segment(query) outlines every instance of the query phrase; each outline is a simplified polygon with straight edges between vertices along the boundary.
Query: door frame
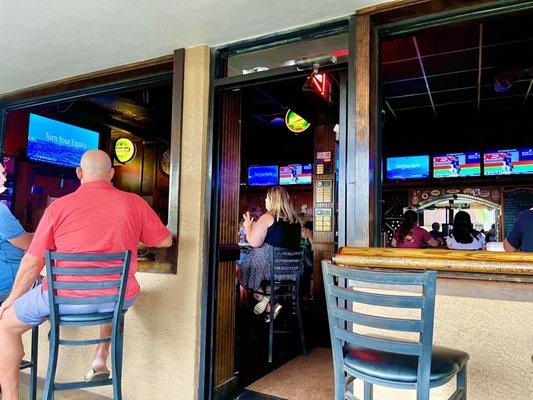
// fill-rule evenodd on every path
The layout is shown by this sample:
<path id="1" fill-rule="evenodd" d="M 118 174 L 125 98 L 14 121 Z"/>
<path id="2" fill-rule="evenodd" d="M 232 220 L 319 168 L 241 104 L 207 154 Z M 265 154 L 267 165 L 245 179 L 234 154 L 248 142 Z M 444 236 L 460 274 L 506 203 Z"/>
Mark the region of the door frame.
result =
<path id="1" fill-rule="evenodd" d="M 204 237 L 205 258 L 208 262 L 203 277 L 205 284 L 202 290 L 202 334 L 206 336 L 201 341 L 200 379 L 199 394 L 201 399 L 215 399 L 214 377 L 215 373 L 214 367 L 216 324 L 216 300 L 218 255 L 217 254 L 219 223 L 219 207 L 220 189 L 219 178 L 221 137 L 219 129 L 220 114 L 221 108 L 220 99 L 222 91 L 236 89 L 261 83 L 279 81 L 307 75 L 312 69 L 299 70 L 294 66 L 283 67 L 251 74 L 228 77 L 220 77 L 225 57 L 231 54 L 240 54 L 246 52 L 275 47 L 282 44 L 295 43 L 303 39 L 311 37 L 315 34 L 321 35 L 350 32 L 354 29 L 350 26 L 355 22 L 354 16 L 342 18 L 328 22 L 288 31 L 256 39 L 243 41 L 227 46 L 218 47 L 211 50 L 211 68 L 208 137 L 207 175 L 210 179 L 206 189 L 206 207 L 209 211 L 207 225 L 209 234 Z M 335 69 L 346 68 L 345 63 L 328 67 Z M 349 54 L 352 54 L 354 42 L 349 40 Z M 339 229 L 344 229 L 345 221 L 339 221 Z M 348 56 L 348 71 L 353 60 Z M 344 181 L 339 180 L 339 186 L 346 185 Z"/>

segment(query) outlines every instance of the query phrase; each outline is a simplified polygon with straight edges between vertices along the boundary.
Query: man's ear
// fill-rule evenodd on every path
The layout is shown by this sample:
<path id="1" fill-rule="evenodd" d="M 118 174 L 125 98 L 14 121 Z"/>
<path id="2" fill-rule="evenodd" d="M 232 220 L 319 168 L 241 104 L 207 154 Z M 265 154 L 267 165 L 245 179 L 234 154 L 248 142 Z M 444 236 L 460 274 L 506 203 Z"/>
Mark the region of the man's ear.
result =
<path id="1" fill-rule="evenodd" d="M 112 167 L 109 171 L 109 180 L 111 181 L 113 178 L 115 173 L 115 169 L 113 168 Z"/>
<path id="2" fill-rule="evenodd" d="M 79 180 L 82 180 L 83 178 L 83 172 L 81 168 L 79 167 L 77 167 L 76 170 L 76 174 Z"/>

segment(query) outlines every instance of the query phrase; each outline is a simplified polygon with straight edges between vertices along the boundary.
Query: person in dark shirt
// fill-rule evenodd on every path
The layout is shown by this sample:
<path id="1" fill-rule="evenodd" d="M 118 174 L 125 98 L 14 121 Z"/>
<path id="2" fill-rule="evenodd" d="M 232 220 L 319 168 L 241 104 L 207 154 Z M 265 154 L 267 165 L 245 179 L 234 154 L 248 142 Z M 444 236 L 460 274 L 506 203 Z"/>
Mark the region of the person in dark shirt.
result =
<path id="1" fill-rule="evenodd" d="M 533 206 L 529 209 L 520 213 L 516 222 L 511 232 L 504 241 L 503 243 L 505 251 L 510 252 L 518 251 L 520 250 L 526 252 L 533 252 Z"/>
<path id="2" fill-rule="evenodd" d="M 440 225 L 438 222 L 434 222 L 432 225 L 432 230 L 429 232 L 430 234 L 433 239 L 443 239 L 444 235 L 443 232 L 440 231 Z"/>

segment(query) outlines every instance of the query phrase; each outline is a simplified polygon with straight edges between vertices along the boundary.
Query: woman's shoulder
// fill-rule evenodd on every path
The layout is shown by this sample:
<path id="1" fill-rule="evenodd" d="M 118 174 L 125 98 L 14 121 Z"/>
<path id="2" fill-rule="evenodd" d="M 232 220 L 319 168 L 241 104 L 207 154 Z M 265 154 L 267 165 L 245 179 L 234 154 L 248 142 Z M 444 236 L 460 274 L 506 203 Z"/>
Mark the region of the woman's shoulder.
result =
<path id="1" fill-rule="evenodd" d="M 274 222 L 274 218 L 271 213 L 266 213 L 262 215 L 261 215 L 257 221 L 257 222 L 265 224 L 268 226 L 272 225 Z"/>

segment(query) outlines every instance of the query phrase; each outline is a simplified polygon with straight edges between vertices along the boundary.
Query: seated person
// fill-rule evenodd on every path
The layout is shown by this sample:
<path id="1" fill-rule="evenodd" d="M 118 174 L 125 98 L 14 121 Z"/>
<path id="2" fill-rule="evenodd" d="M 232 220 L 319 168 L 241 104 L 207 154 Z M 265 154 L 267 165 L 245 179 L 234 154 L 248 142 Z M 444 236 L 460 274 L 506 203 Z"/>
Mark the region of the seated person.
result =
<path id="1" fill-rule="evenodd" d="M 490 242 L 494 242 L 497 241 L 497 233 L 495 224 L 491 224 L 491 229 L 486 233 L 485 237 L 485 241 L 486 243 Z"/>
<path id="2" fill-rule="evenodd" d="M 526 252 L 533 252 L 533 207 L 528 210 L 521 212 L 511 232 L 504 241 L 503 245 L 506 252 L 512 252 L 520 250 Z"/>
<path id="3" fill-rule="evenodd" d="M 256 292 L 260 291 L 262 282 L 270 279 L 270 270 L 271 248 L 278 247 L 300 249 L 301 227 L 291 202 L 290 196 L 283 187 L 276 186 L 269 189 L 265 201 L 265 207 L 267 212 L 255 221 L 248 211 L 243 215 L 247 241 L 253 248 L 241 265 L 241 284 L 246 288 Z M 254 313 L 260 314 L 268 310 L 269 297 L 257 293 L 253 296 L 260 302 L 254 307 Z M 275 317 L 279 312 L 282 305 L 276 304 L 274 312 Z"/>
<path id="4" fill-rule="evenodd" d="M 485 242 L 482 234 L 474 229 L 472 224 L 470 215 L 464 211 L 460 211 L 455 214 L 452 234 L 446 238 L 447 247 L 451 249 L 468 250 L 478 250 L 483 248 Z"/>
<path id="5" fill-rule="evenodd" d="M 121 252 L 127 249 L 133 251 L 127 281 L 124 305 L 125 309 L 133 305 L 141 289 L 135 276 L 137 264 L 137 246 L 140 241 L 150 247 L 171 247 L 172 235 L 159 219 L 157 215 L 140 196 L 115 189 L 111 182 L 114 172 L 109 156 L 101 150 L 86 151 L 81 160 L 81 166 L 75 170 L 82 184 L 75 192 L 60 198 L 47 207 L 41 219 L 27 252 L 22 259 L 11 293 L 0 307 L 0 386 L 6 399 L 18 399 L 19 367 L 24 351 L 21 336 L 33 326 L 40 325 L 50 314 L 47 279 L 35 288 L 30 288 L 45 265 L 44 256 L 46 250 L 71 253 L 76 252 L 98 253 Z M 108 379 L 110 373 L 106 366 L 110 343 L 102 343 L 97 346 L 90 371 L 86 377 L 88 381 Z M 64 304 L 59 306 L 59 314 L 107 312 L 113 309 L 114 303 L 100 303 L 80 306 Z M 101 325 L 100 338 L 111 336 L 111 325 Z M 84 291 L 83 297 L 102 294 L 101 290 Z M 77 292 L 66 291 L 65 297 L 81 297 Z M 66 280 L 81 281 L 80 277 L 70 277 L 65 274 Z"/>
<path id="6" fill-rule="evenodd" d="M 413 210 L 407 210 L 403 216 L 403 220 L 400 226 L 394 234 L 391 244 L 393 247 L 404 248 L 423 248 L 426 244 L 433 247 L 438 247 L 442 240 L 432 238 L 429 232 L 418 226 L 418 213 Z"/>
<path id="7" fill-rule="evenodd" d="M 444 235 L 443 236 L 443 232 L 440 231 L 440 225 L 438 222 L 434 222 L 432 225 L 432 230 L 429 232 L 432 238 L 435 239 L 443 239 Z"/>
<path id="8" fill-rule="evenodd" d="M 2 303 L 9 295 L 13 286 L 14 280 L 18 270 L 20 262 L 31 241 L 32 234 L 26 232 L 19 222 L 12 214 L 7 206 L 2 202 L 0 202 L 0 303 Z M 3 184 L 6 182 L 4 167 L 0 163 L 0 194 L 6 190 Z"/>

